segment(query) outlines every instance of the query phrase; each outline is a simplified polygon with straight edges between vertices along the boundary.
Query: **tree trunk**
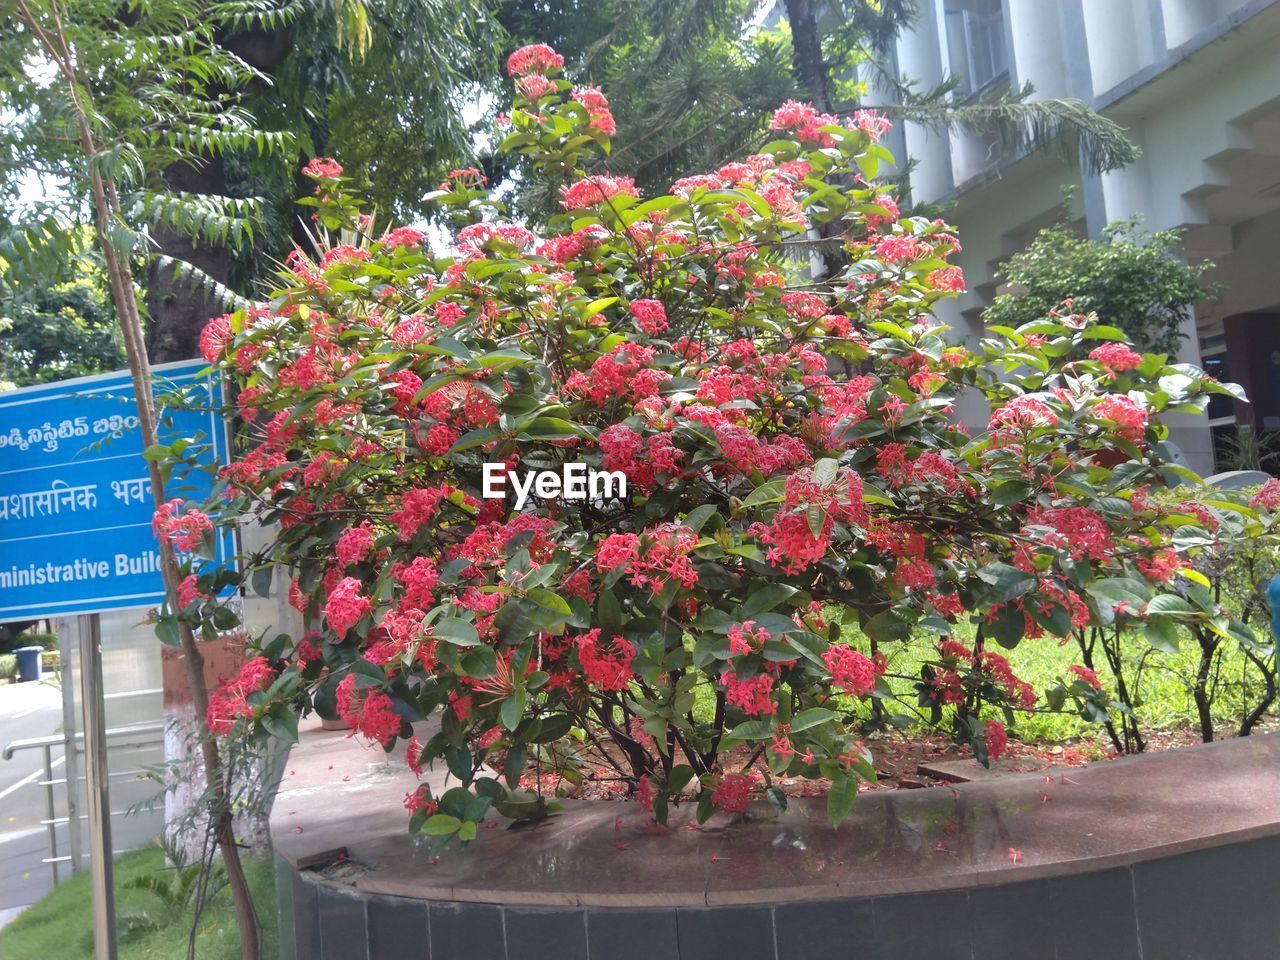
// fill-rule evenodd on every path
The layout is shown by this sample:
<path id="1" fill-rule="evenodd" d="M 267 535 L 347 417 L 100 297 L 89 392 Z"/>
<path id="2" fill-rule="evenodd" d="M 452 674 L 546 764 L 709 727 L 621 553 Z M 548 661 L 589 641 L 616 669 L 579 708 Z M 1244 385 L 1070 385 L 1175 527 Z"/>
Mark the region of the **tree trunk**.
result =
<path id="1" fill-rule="evenodd" d="M 151 362 L 160 363 L 194 358 L 199 355 L 198 342 L 200 334 L 209 319 L 224 312 L 224 308 L 199 285 L 186 278 L 175 275 L 172 262 L 166 266 L 153 260 L 147 271 L 146 302 L 151 322 L 149 327 L 147 349 Z M 206 242 L 196 243 L 171 228 L 159 228 L 153 233 L 162 255 L 174 261 L 186 261 L 222 284 L 228 283 L 230 256 L 225 246 Z M 222 156 L 214 156 L 197 166 L 190 164 L 175 165 L 164 172 L 164 179 L 170 190 L 206 195 L 226 196 L 225 166 Z"/>
<path id="2" fill-rule="evenodd" d="M 1278 697 L 1277 671 L 1275 665 L 1271 665 L 1248 649 L 1244 649 L 1245 656 L 1260 670 L 1267 691 L 1252 710 L 1248 711 L 1242 720 L 1239 730 L 1238 735 L 1242 737 L 1251 735 L 1253 728 L 1262 718 Z"/>
<path id="3" fill-rule="evenodd" d="M 198 339 L 208 320 L 225 312 L 223 305 L 209 296 L 200 286 L 174 274 L 173 266 L 162 267 L 154 263 L 147 272 L 146 304 L 150 317 L 147 340 L 148 355 L 153 363 L 161 363 L 193 358 L 199 355 Z M 154 234 L 162 255 L 176 261 L 187 261 L 223 285 L 229 282 L 230 257 L 226 246 L 205 241 L 195 242 L 172 229 L 160 228 Z M 252 30 L 224 39 L 225 45 L 256 69 L 268 74 L 279 67 L 292 48 L 292 33 L 287 27 L 271 31 Z M 184 163 L 165 170 L 163 176 L 168 189 L 204 195 L 227 196 L 225 158 L 220 155 L 206 157 L 199 165 Z"/>
<path id="4" fill-rule="evenodd" d="M 1084 629 L 1076 629 L 1074 634 L 1081 653 L 1084 666 L 1096 673 L 1096 668 L 1093 656 L 1093 648 L 1096 641 L 1096 632 L 1090 642 L 1086 642 Z M 1117 753 L 1127 752 L 1113 721 L 1108 717 L 1104 725 L 1110 739 Z"/>
<path id="5" fill-rule="evenodd" d="M 156 421 L 151 388 L 150 371 L 134 289 L 134 277 L 128 260 L 119 256 L 111 237 L 113 223 L 121 215 L 115 181 L 104 178 L 98 160 L 98 145 L 81 92 L 83 88 L 56 5 L 51 5 L 53 23 L 48 28 L 22 0 L 17 0 L 18 15 L 35 35 L 64 80 L 88 174 L 94 211 L 94 230 L 103 258 L 125 345 L 137 405 L 140 435 L 145 450 L 156 444 Z M 230 805 L 223 781 L 219 751 L 211 737 L 203 737 L 201 745 L 204 766 L 211 793 L 210 816 L 216 825 L 218 846 L 222 856 L 236 912 L 242 960 L 259 960 L 260 948 L 258 919 L 233 834 Z M 189 626 L 181 624 L 180 637 L 197 715 L 203 717 L 208 710 L 208 693 L 203 681 L 203 658 Z M 162 537 L 159 541 L 162 579 L 171 596 L 178 583 L 179 568 L 171 543 Z M 153 497 L 158 508 L 165 500 L 164 481 L 157 460 L 146 459 Z"/>
<path id="6" fill-rule="evenodd" d="M 1216 637 L 1209 637 L 1202 629 L 1196 629 L 1195 634 L 1201 650 L 1201 654 L 1193 690 L 1193 696 L 1197 711 L 1202 742 L 1208 743 L 1214 740 L 1214 731 L 1211 713 L 1211 699 L 1208 692 L 1208 682 L 1215 653 L 1220 643 Z"/>
<path id="7" fill-rule="evenodd" d="M 827 66 L 822 56 L 821 41 L 813 0 L 784 0 L 785 12 L 791 29 L 793 52 L 793 71 L 798 82 L 819 110 L 829 112 L 833 109 L 832 86 Z"/>

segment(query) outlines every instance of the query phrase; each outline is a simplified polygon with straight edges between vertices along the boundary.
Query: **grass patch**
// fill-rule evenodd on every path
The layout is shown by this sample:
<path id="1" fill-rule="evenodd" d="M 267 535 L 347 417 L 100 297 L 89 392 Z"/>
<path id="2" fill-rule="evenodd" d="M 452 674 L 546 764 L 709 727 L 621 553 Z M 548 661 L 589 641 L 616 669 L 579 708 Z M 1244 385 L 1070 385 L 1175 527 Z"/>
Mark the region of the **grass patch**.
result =
<path id="1" fill-rule="evenodd" d="M 1193 689 L 1200 651 L 1192 637 L 1183 631 L 1179 652 L 1171 653 L 1151 649 L 1143 637 L 1135 634 L 1127 636 L 1123 649 L 1124 672 L 1135 702 L 1135 714 L 1143 732 L 1195 727 L 1197 720 Z M 1262 681 L 1237 644 L 1225 640 L 1211 676 L 1212 712 L 1216 722 L 1234 727 L 1261 694 Z M 1016 676 L 1030 683 L 1039 695 L 1059 679 L 1068 677 L 1069 665 L 1082 663 L 1081 654 L 1074 638 L 1064 645 L 1049 637 L 1024 640 L 1011 651 L 992 644 L 988 648 L 1007 657 Z M 921 663 L 936 658 L 933 636 L 917 636 L 903 642 L 882 644 L 889 663 L 889 686 L 901 701 L 884 704 L 890 712 L 913 713 L 908 707 L 917 701 L 912 678 L 918 677 Z M 1027 742 L 1059 742 L 1105 734 L 1101 725 L 1085 721 L 1068 707 L 1068 713 L 1053 713 L 1042 709 L 1031 715 L 1018 713 L 1011 734 Z M 1105 689 L 1115 698 L 1115 685 L 1099 648 L 1095 653 L 1097 669 Z M 956 639 L 972 644 L 972 627 L 961 623 L 956 630 Z M 855 628 L 845 628 L 857 648 L 865 650 L 868 644 Z"/>
<path id="2" fill-rule="evenodd" d="M 1144 638 L 1136 633 L 1126 637 L 1123 655 L 1125 677 L 1136 703 L 1135 714 L 1143 733 L 1195 728 L 1198 721 L 1192 692 L 1199 659 L 1199 647 L 1188 633 L 1182 631 L 1180 650 L 1174 654 L 1151 649 Z M 1262 680 L 1236 643 L 1225 640 L 1211 676 L 1212 712 L 1218 726 L 1237 727 L 1243 714 L 1254 705 L 1262 691 Z M 912 731 L 926 729 L 925 712 L 916 713 L 917 694 L 914 685 L 923 663 L 936 660 L 935 637 L 924 633 L 906 640 L 881 644 L 889 666 L 886 681 L 895 698 L 884 702 L 886 712 L 913 718 Z M 1042 700 L 1044 691 L 1061 679 L 1069 680 L 1068 667 L 1083 662 L 1075 639 L 1061 646 L 1055 638 L 1024 639 L 1011 651 L 990 643 L 989 649 L 1006 656 L 1016 676 L 1030 683 Z M 1068 704 L 1067 712 L 1053 713 L 1041 708 L 1035 714 L 1016 713 L 1011 735 L 1025 742 L 1053 744 L 1106 735 L 1102 725 L 1083 720 Z M 715 695 L 712 683 L 699 684 L 694 715 L 708 723 L 714 715 Z M 1116 696 L 1115 684 L 1099 648 L 1095 653 L 1098 675 L 1113 700 Z M 845 625 L 842 640 L 865 652 L 870 644 L 855 625 Z M 870 710 L 864 702 L 839 696 L 836 701 L 858 717 L 870 718 Z M 955 639 L 972 646 L 973 626 L 963 622 L 955 625 Z M 839 610 L 826 610 L 828 619 L 839 619 Z M 943 729 L 949 731 L 950 710 L 945 713 Z M 1118 711 L 1112 718 L 1119 723 Z"/>
<path id="3" fill-rule="evenodd" d="M 0 960 L 93 960 L 91 893 L 87 871 L 63 883 L 0 931 Z M 176 871 L 166 867 L 162 851 L 156 846 L 125 853 L 114 861 L 117 916 L 146 913 L 157 922 L 155 928 L 120 938 L 119 960 L 181 960 L 187 956 L 190 914 L 175 915 L 154 893 L 128 887 L 129 881 L 148 876 L 170 881 Z M 223 888 L 203 911 L 196 942 L 198 960 L 239 960 L 238 928 L 229 892 Z M 263 958 L 275 958 L 277 951 L 274 874 L 268 858 L 245 858 L 244 865 L 263 928 Z M 118 930 L 123 932 L 126 924 L 118 922 Z"/>

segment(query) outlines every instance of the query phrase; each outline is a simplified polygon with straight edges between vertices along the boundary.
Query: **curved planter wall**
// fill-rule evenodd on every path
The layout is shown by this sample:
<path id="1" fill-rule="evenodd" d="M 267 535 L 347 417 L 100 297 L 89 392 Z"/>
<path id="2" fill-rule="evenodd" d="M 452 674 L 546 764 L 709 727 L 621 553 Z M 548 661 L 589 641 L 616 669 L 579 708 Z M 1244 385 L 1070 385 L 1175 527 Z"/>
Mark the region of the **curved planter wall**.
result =
<path id="1" fill-rule="evenodd" d="M 786 815 L 732 824 L 715 819 L 696 831 L 676 819 L 664 836 L 653 832 L 636 806 L 584 801 L 534 829 L 486 829 L 471 847 L 433 860 L 406 835 L 402 798 L 416 784 L 403 766 L 338 735 L 305 728 L 271 816 L 277 860 L 282 960 L 767 960 L 857 958 L 861 960 L 1076 960 L 1267 960 L 1280 957 L 1280 735 L 1268 735 L 1052 773 L 1017 775 L 945 788 L 865 794 L 839 831 L 826 826 L 820 805 L 794 801 Z"/>

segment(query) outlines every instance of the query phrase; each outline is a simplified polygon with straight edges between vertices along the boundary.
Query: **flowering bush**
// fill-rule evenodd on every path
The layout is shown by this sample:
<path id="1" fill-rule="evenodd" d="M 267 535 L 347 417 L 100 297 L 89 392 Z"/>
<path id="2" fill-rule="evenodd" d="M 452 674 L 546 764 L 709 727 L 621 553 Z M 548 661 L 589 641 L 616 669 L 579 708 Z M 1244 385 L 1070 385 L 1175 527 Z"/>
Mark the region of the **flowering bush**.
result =
<path id="1" fill-rule="evenodd" d="M 304 636 L 263 639 L 242 674 L 217 695 L 216 732 L 292 734 L 297 707 L 336 717 L 389 749 L 422 717 L 440 715 L 440 732 L 407 748 L 410 767 L 441 760 L 460 784 L 437 798 L 424 788 L 409 797 L 413 829 L 468 842 L 490 808 L 517 820 L 546 815 L 549 799 L 519 785 L 530 762 L 571 781 L 605 765 L 663 822 L 672 803 L 697 802 L 699 818 L 739 810 L 781 776 L 828 779 L 828 815 L 839 823 L 874 770 L 857 731 L 864 704 L 886 695 L 884 646 L 922 631 L 937 637 L 937 657 L 918 677 L 919 704 L 985 758 L 1001 752 L 1014 717 L 1043 704 L 997 649 L 1066 637 L 1081 624 L 1132 622 L 1157 631 L 1182 618 L 1232 636 L 1249 628 L 1221 618 L 1211 598 L 1174 592 L 1222 509 L 1257 527 L 1271 516 L 1240 504 L 1152 504 L 1143 492 L 1166 475 L 1164 411 L 1202 409 L 1209 393 L 1231 390 L 1191 367 L 1133 353 L 1117 330 L 1066 311 L 1016 329 L 993 328 L 974 351 L 951 343 L 930 309 L 962 288 L 955 235 L 942 222 L 906 217 L 872 179 L 887 161 L 881 117 L 861 112 L 847 122 L 792 102 L 777 111 L 774 140 L 741 161 L 673 183 L 670 194 L 643 199 L 629 179 L 599 172 L 612 124 L 604 94 L 567 83 L 555 52 L 538 46 L 512 55 L 517 94 L 502 147 L 564 181 L 560 214 L 536 228 L 501 221 L 502 208 L 475 171 L 455 171 L 434 197 L 457 230 L 442 250 L 408 227 L 374 237 L 336 163 L 312 163 L 315 218 L 333 237 L 315 258 L 296 250 L 270 300 L 211 322 L 201 342 L 207 359 L 237 386 L 244 454 L 224 471 L 219 524 L 250 517 L 278 528 L 269 550 L 241 560 L 244 583 L 280 565 L 292 575 L 290 598 L 309 626 Z M 531 499 L 523 510 L 481 495 L 485 462 L 524 472 L 581 463 L 628 478 L 623 499 Z M 206 625 L 228 572 L 193 566 L 183 602 L 165 615 Z M 849 265 L 833 280 L 815 284 L 800 271 L 816 225 L 843 239 Z M 951 414 L 962 390 L 978 390 L 991 404 L 990 428 L 971 437 Z M 1054 695 L 1084 711 L 1108 708 L 1088 675 L 1073 676 Z M 180 537 L 204 526 L 174 509 L 157 522 Z"/>

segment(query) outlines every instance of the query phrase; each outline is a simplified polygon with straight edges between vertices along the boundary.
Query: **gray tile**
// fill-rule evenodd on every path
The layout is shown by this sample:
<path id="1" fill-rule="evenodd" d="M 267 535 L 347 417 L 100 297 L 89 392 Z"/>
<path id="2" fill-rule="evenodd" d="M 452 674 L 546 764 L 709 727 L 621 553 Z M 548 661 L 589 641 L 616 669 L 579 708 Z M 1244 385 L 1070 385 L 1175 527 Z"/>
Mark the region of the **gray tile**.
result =
<path id="1" fill-rule="evenodd" d="M 1054 878 L 1046 882 L 1046 897 L 1054 906 L 1057 919 L 1055 941 L 1059 958 L 1087 957 L 1091 960 L 1137 960 L 1140 956 L 1130 870 L 1125 867 L 1101 872 Z"/>
<path id="2" fill-rule="evenodd" d="M 442 903 L 432 902 L 430 906 L 430 928 L 431 960 L 506 960 L 502 908 L 494 905 L 462 903 Z"/>
<path id="3" fill-rule="evenodd" d="M 1138 864 L 1133 868 L 1143 960 L 1264 960 L 1280 954 L 1280 840 L 1275 837 Z"/>
<path id="4" fill-rule="evenodd" d="M 587 909 L 587 920 L 589 955 L 596 960 L 674 960 L 681 955 L 677 931 L 676 911 L 672 909 Z"/>
<path id="5" fill-rule="evenodd" d="M 546 909 L 505 907 L 504 916 L 508 960 L 588 960 L 585 912 L 579 909 Z"/>
<path id="6" fill-rule="evenodd" d="M 370 960 L 430 960 L 429 930 L 429 909 L 426 901 L 397 897 L 370 895 L 366 904 Z"/>
<path id="7" fill-rule="evenodd" d="M 874 944 L 875 935 L 873 903 L 869 899 L 779 903 L 774 911 L 778 960 L 812 960 L 819 957 L 829 960 L 840 960 L 865 957 Z"/>
<path id="8" fill-rule="evenodd" d="M 321 882 L 318 886 L 318 899 L 319 919 L 323 960 L 369 960 L 368 937 L 365 912 L 365 898 L 349 888 L 339 887 Z"/>
<path id="9" fill-rule="evenodd" d="M 282 859 L 278 857 L 275 860 L 275 880 L 276 884 L 278 925 L 277 930 L 278 960 L 297 960 L 294 924 L 293 869 Z"/>
<path id="10" fill-rule="evenodd" d="M 1045 947 L 1044 956 L 1054 957 L 1051 947 L 1056 932 L 1054 904 L 1046 897 L 1046 884 L 1035 880 L 997 886 L 976 888 L 970 891 L 972 947 L 974 955 L 987 960 L 1022 960 L 1031 944 Z"/>
<path id="11" fill-rule="evenodd" d="M 869 951 L 868 956 L 886 960 L 973 960 L 968 895 L 967 891 L 944 892 L 883 897 L 874 901 L 877 953 Z"/>
<path id="12" fill-rule="evenodd" d="M 296 953 L 297 960 L 322 960 L 316 882 L 295 871 L 292 876 Z"/>
<path id="13" fill-rule="evenodd" d="M 677 912 L 679 955 L 684 960 L 776 960 L 771 904 L 760 905 L 695 909 L 680 908 Z"/>
<path id="14" fill-rule="evenodd" d="M 992 887 L 976 887 L 969 892 L 973 954 L 983 960 L 1023 960 L 1033 948 L 1047 957 L 1087 957 L 1091 960 L 1138 960 L 1136 929 L 1127 868 L 1069 877 L 1032 880 Z"/>

